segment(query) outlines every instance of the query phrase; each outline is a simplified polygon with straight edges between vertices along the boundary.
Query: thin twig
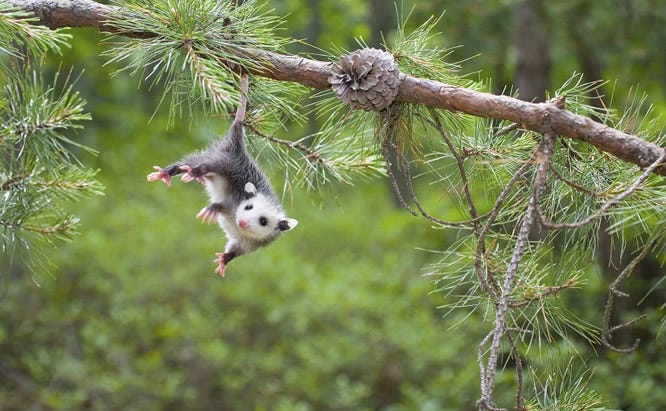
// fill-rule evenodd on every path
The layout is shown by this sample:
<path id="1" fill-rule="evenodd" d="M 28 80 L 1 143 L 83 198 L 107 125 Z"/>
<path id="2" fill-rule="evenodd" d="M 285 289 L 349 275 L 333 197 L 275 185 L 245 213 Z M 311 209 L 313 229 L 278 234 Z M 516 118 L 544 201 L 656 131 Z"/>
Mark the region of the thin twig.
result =
<path id="1" fill-rule="evenodd" d="M 490 405 L 491 399 L 487 394 L 488 393 L 487 380 L 487 376 L 483 358 L 485 348 L 488 343 L 493 335 L 491 330 L 482 340 L 479 345 L 477 355 L 477 359 L 480 372 L 480 379 L 481 399 L 477 402 L 477 406 L 481 407 L 483 406 L 487 407 Z"/>
<path id="2" fill-rule="evenodd" d="M 578 228 L 588 224 L 594 220 L 602 217 L 607 210 L 621 201 L 628 196 L 635 192 L 640 186 L 649 176 L 653 170 L 660 166 L 662 162 L 666 157 L 666 149 L 664 149 L 658 159 L 647 168 L 644 171 L 627 189 L 615 197 L 609 200 L 605 203 L 595 212 L 586 218 L 576 222 L 568 223 L 553 223 L 549 221 L 544 217 L 539 208 L 537 208 L 536 213 L 542 226 L 551 229 L 574 228 Z"/>
<path id="3" fill-rule="evenodd" d="M 526 409 L 524 404 L 523 393 L 523 369 L 522 360 L 514 339 L 508 329 L 506 335 L 509 342 L 511 346 L 512 351 L 512 355 L 514 359 L 517 379 L 515 401 L 515 405 L 514 407 L 515 411 L 525 411 Z"/>
<path id="4" fill-rule="evenodd" d="M 513 124 L 509 125 L 499 130 L 493 134 L 494 137 L 498 137 L 506 134 L 519 128 L 520 126 L 517 122 Z"/>
<path id="5" fill-rule="evenodd" d="M 635 351 L 638 347 L 640 343 L 640 339 L 636 338 L 632 346 L 627 348 L 618 348 L 610 343 L 613 332 L 630 326 L 638 322 L 648 316 L 644 314 L 635 319 L 610 327 L 611 314 L 614 304 L 615 297 L 627 297 L 630 295 L 623 292 L 618 289 L 619 283 L 624 280 L 647 255 L 655 242 L 651 242 L 645 246 L 641 252 L 629 263 L 609 286 L 609 290 L 605 307 L 603 320 L 602 343 L 605 347 L 616 352 L 627 353 Z"/>
<path id="6" fill-rule="evenodd" d="M 422 204 L 416 195 L 413 186 L 413 181 L 410 164 L 404 156 L 398 152 L 397 147 L 388 141 L 384 144 L 390 144 L 390 154 L 394 154 L 395 158 L 399 161 L 398 167 L 404 169 L 408 194 L 410 198 L 422 216 L 432 222 L 441 226 L 458 227 L 466 227 L 470 225 L 474 227 L 475 232 L 478 232 L 478 222 L 486 216 L 479 216 L 472 199 L 468 186 L 467 178 L 462 164 L 462 160 L 451 143 L 439 122 L 436 123 L 425 117 L 418 114 L 418 116 L 427 121 L 434 127 L 438 129 L 458 162 L 462 180 L 463 180 L 463 189 L 466 195 L 467 200 L 470 205 L 470 211 L 471 219 L 464 221 L 451 222 L 436 218 L 426 211 Z M 397 183 L 393 177 L 391 182 L 395 190 L 399 189 Z M 436 112 L 432 110 L 433 117 L 436 117 Z M 401 193 L 396 193 L 401 198 Z M 413 211 L 410 206 L 409 211 Z"/>
<path id="7" fill-rule="evenodd" d="M 423 206 L 416 195 L 413 188 L 413 180 L 411 172 L 411 168 L 409 164 L 402 154 L 397 154 L 399 159 L 401 162 L 403 170 L 405 174 L 407 189 L 409 196 L 423 217 L 432 222 L 441 226 L 458 227 L 463 227 L 467 228 L 471 225 L 474 227 L 475 231 L 479 221 L 485 217 L 485 215 L 481 216 L 477 216 L 474 218 L 469 220 L 453 222 L 451 221 L 446 221 L 435 217 L 428 213 Z"/>
<path id="8" fill-rule="evenodd" d="M 526 306 L 534 302 L 542 300 L 547 297 L 552 296 L 556 296 L 560 292 L 564 290 L 572 287 L 576 285 L 575 280 L 571 279 L 565 283 L 561 285 L 544 287 L 544 289 L 537 296 L 533 297 L 526 298 L 518 301 L 514 300 L 509 301 L 508 304 L 509 308 L 518 308 Z"/>
<path id="9" fill-rule="evenodd" d="M 608 329 L 609 339 L 611 338 L 610 335 L 611 334 L 616 331 L 630 326 L 639 322 L 646 318 L 647 318 L 647 314 L 641 314 L 640 316 L 631 320 L 629 320 L 625 322 L 612 327 Z M 637 349 L 638 343 L 641 341 L 638 338 L 636 342 L 635 340 L 635 346 Z"/>
<path id="10" fill-rule="evenodd" d="M 391 160 L 391 156 L 393 155 L 397 157 L 397 149 L 392 143 L 388 141 L 384 141 L 382 144 L 382 153 L 384 157 L 386 164 L 386 170 L 391 184 L 394 192 L 401 206 L 411 213 L 413 216 L 417 216 L 418 214 L 406 201 L 403 196 L 396 177 L 393 171 L 393 164 Z"/>
<path id="11" fill-rule="evenodd" d="M 283 145 L 291 149 L 297 150 L 303 153 L 305 158 L 311 161 L 321 163 L 326 165 L 330 162 L 316 151 L 301 143 L 293 141 L 285 140 L 278 138 L 273 135 L 270 135 L 258 129 L 255 125 L 245 123 L 246 127 L 259 137 L 277 144 Z"/>
<path id="12" fill-rule="evenodd" d="M 596 198 L 600 198 L 603 196 L 600 192 L 596 192 L 588 189 L 574 182 L 567 179 L 553 166 L 551 166 L 551 171 L 555 176 L 558 179 L 574 189 L 592 197 Z"/>
<path id="13" fill-rule="evenodd" d="M 382 148 L 382 151 L 385 158 L 386 164 L 386 168 L 388 176 L 394 192 L 401 206 L 414 216 L 417 216 L 418 214 L 406 201 L 403 196 L 396 177 L 392 169 L 392 163 L 389 158 L 390 152 L 388 148 L 387 149 L 385 144 Z"/>

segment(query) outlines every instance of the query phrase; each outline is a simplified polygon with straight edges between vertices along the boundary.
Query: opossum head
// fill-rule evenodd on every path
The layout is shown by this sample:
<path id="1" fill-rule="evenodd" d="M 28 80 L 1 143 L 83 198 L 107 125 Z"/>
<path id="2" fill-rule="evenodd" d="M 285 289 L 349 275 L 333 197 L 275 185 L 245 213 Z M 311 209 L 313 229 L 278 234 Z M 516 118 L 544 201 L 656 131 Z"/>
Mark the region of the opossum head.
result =
<path id="1" fill-rule="evenodd" d="M 271 199 L 263 194 L 258 192 L 253 184 L 248 182 L 245 187 L 245 191 L 250 197 L 240 203 L 236 212 L 236 224 L 239 232 L 245 237 L 251 238 L 255 240 L 269 240 L 276 237 L 281 233 L 293 229 L 298 223 L 296 219 L 287 218 L 281 206 Z"/>

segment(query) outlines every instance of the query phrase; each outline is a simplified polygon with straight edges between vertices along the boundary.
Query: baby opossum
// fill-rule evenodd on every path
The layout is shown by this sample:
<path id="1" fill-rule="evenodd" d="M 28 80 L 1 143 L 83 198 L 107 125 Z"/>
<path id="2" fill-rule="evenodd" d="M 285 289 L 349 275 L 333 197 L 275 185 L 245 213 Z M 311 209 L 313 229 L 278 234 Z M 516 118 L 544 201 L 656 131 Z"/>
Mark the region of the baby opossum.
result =
<path id="1" fill-rule="evenodd" d="M 181 179 L 185 182 L 196 180 L 205 185 L 211 203 L 202 209 L 196 216 L 203 221 L 210 223 L 217 220 L 228 240 L 224 253 L 217 253 L 217 267 L 215 271 L 224 276 L 227 265 L 233 258 L 249 253 L 274 241 L 281 233 L 293 229 L 299 221 L 287 217 L 267 178 L 247 152 L 244 143 L 244 134 L 243 125 L 247 103 L 248 83 L 247 74 L 241 76 L 241 97 L 234 121 L 225 137 L 213 143 L 203 151 L 193 153 L 163 169 L 157 166 L 153 167 L 156 171 L 147 176 L 148 181 L 161 180 L 171 187 L 171 177 L 183 173 Z"/>

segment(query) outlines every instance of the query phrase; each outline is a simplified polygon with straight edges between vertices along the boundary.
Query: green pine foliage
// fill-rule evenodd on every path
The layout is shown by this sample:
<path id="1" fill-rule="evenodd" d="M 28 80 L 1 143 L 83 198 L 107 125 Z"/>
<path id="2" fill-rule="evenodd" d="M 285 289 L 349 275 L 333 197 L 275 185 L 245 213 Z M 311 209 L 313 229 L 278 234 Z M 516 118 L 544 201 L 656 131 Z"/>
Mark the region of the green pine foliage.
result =
<path id="1" fill-rule="evenodd" d="M 192 107 L 196 104 L 210 114 L 219 114 L 233 111 L 238 103 L 238 73 L 240 69 L 258 69 L 266 66 L 266 62 L 245 57 L 244 50 L 251 49 L 270 51 L 282 51 L 288 41 L 276 35 L 276 29 L 281 23 L 280 19 L 267 13 L 264 5 L 254 0 L 244 1 L 237 7 L 235 1 L 229 0 L 220 1 L 214 0 L 192 1 L 184 0 L 166 1 L 162 0 L 142 1 L 119 1 L 123 11 L 110 19 L 109 23 L 124 32 L 137 33 L 158 33 L 159 36 L 131 39 L 112 37 L 107 41 L 111 47 L 107 52 L 109 63 L 122 63 L 118 73 L 126 71 L 148 85 L 149 89 L 158 88 L 162 90 L 162 101 L 167 101 L 169 114 L 172 120 L 193 114 Z M 276 99 L 272 88 L 258 88 L 253 94 L 255 105 L 266 105 L 279 112 L 295 113 L 292 105 L 286 103 L 287 99 Z"/>
<path id="2" fill-rule="evenodd" d="M 535 382 L 531 388 L 534 394 L 533 400 L 529 401 L 529 409 L 549 411 L 602 411 L 608 409 L 603 406 L 604 401 L 600 394 L 588 388 L 589 382 L 592 377 L 592 373 L 586 365 L 582 364 L 573 357 L 561 352 L 554 352 L 551 359 L 554 367 L 554 372 L 540 377 L 533 371 L 530 377 Z"/>
<path id="3" fill-rule="evenodd" d="M 47 81 L 44 66 L 39 62 L 45 52 L 59 53 L 71 37 L 61 30 L 52 31 L 32 24 L 36 18 L 0 2 L 0 76 L 4 79 L 0 89 L 0 191 L 2 199 L 0 210 L 0 243 L 5 267 L 15 259 L 26 266 L 37 281 L 46 271 L 47 259 L 43 248 L 71 238 L 76 232 L 78 218 L 66 211 L 65 203 L 101 194 L 103 188 L 95 179 L 96 171 L 87 169 L 77 160 L 72 150 L 90 150 L 71 139 L 72 131 L 82 129 L 82 122 L 91 118 L 84 108 L 86 103 L 75 90 L 71 70 L 64 74 L 59 70 L 54 73 L 53 78 Z"/>
<path id="4" fill-rule="evenodd" d="M 26 52 L 36 54 L 51 52 L 60 53 L 62 47 L 66 47 L 71 36 L 62 29 L 52 30 L 40 25 L 33 25 L 39 19 L 30 13 L 12 6 L 5 2 L 0 2 L 0 53 L 5 57 L 8 55 L 14 57 L 25 57 Z"/>

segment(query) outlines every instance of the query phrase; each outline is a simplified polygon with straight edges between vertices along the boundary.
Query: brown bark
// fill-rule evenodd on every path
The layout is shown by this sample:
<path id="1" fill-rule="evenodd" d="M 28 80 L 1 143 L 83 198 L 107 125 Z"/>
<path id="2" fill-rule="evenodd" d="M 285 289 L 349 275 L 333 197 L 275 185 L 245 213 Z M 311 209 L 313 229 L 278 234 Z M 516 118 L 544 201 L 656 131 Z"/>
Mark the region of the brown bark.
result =
<path id="1" fill-rule="evenodd" d="M 40 19 L 39 23 L 53 29 L 64 27 L 92 27 L 103 31 L 112 32 L 118 32 L 112 27 L 104 24 L 110 14 L 119 8 L 101 4 L 92 1 L 83 0 L 3 0 L 10 4 L 31 11 Z"/>
<path id="2" fill-rule="evenodd" d="M 430 106 L 487 118 L 503 119 L 517 123 L 523 128 L 543 134 L 554 134 L 588 142 L 601 150 L 641 167 L 647 167 L 659 158 L 664 148 L 635 136 L 612 128 L 585 117 L 574 114 L 551 103 L 528 103 L 511 97 L 479 92 L 426 79 L 404 75 L 396 100 L 400 102 Z M 150 33 L 121 33 L 104 22 L 119 8 L 104 5 L 88 0 L 4 0 L 14 5 L 34 12 L 40 19 L 41 23 L 51 28 L 66 27 L 91 27 L 125 36 L 146 37 Z M 333 64 L 304 58 L 257 50 L 246 50 L 247 56 L 266 63 L 264 68 L 256 70 L 255 74 L 283 81 L 295 82 L 318 89 L 329 88 L 328 80 Z M 655 173 L 666 176 L 666 163 L 655 168 Z"/>

